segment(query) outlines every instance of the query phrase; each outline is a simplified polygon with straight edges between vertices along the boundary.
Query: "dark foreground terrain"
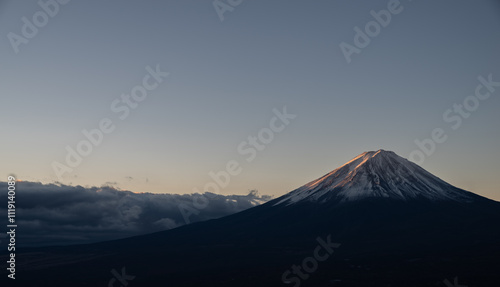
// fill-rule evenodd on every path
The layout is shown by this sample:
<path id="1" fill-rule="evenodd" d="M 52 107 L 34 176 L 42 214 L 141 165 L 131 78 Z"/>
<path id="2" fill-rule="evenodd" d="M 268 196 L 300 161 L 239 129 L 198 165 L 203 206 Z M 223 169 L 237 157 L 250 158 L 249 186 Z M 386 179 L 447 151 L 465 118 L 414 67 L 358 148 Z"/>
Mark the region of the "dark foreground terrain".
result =
<path id="1" fill-rule="evenodd" d="M 460 284 L 468 286 L 497 286 L 500 281 L 500 233 L 497 228 L 500 216 L 486 209 L 469 209 L 465 206 L 445 206 L 429 203 L 426 209 L 422 211 L 422 204 L 397 204 L 398 208 L 391 207 L 391 202 L 378 202 L 367 201 L 345 206 L 311 211 L 315 207 L 306 205 L 274 210 L 267 205 L 254 208 L 229 217 L 190 225 L 172 230 L 149 235 L 89 245 L 23 250 L 17 252 L 17 280 L 6 280 L 6 272 L 2 270 L 2 281 L 12 286 L 107 286 L 115 276 L 111 270 L 121 273 L 124 266 L 126 275 L 135 276 L 127 286 L 296 286 L 297 279 L 290 284 L 284 284 L 281 279 L 286 270 L 293 272 L 292 265 L 301 265 L 306 257 L 314 257 L 315 249 L 320 246 L 317 237 L 328 243 L 328 235 L 332 243 L 341 243 L 330 255 L 323 246 L 318 254 L 328 259 L 321 261 L 307 261 L 309 273 L 303 269 L 299 286 L 446 286 L 442 281 L 448 279 L 451 283 L 456 276 Z M 288 279 L 301 277 L 292 273 Z M 117 281 L 112 286 L 126 286 Z M 7 260 L 3 254 L 2 263 Z"/>

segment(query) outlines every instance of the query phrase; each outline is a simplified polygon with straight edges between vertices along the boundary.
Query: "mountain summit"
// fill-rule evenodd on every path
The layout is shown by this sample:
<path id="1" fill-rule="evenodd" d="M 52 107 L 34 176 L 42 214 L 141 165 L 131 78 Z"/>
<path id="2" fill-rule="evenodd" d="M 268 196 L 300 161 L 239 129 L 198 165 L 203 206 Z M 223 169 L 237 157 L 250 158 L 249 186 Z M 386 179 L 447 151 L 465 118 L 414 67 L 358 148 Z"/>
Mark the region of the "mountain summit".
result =
<path id="1" fill-rule="evenodd" d="M 417 199 L 467 201 L 471 198 L 471 193 L 455 187 L 433 175 L 416 164 L 405 159 L 393 152 L 381 150 L 364 152 L 333 171 L 285 195 L 275 205 L 292 204 L 303 201 L 309 201 L 324 202 L 334 200 L 343 202 L 372 197 L 379 197 L 403 200 Z"/>

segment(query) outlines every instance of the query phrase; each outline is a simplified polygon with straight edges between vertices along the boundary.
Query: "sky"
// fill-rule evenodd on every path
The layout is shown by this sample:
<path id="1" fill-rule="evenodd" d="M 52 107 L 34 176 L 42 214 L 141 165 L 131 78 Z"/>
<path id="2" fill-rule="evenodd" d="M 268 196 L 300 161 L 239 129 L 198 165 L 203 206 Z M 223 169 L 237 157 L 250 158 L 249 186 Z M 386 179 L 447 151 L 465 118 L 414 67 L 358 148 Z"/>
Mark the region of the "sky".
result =
<path id="1" fill-rule="evenodd" d="M 0 1 L 0 93 L 2 100 L 0 127 L 2 133 L 0 174 L 6 179 L 9 174 L 20 180 L 88 187 L 105 185 L 136 192 L 187 194 L 206 191 L 224 194 L 246 195 L 254 189 L 263 194 L 279 196 L 325 174 L 365 151 L 386 149 L 417 162 L 425 169 L 453 185 L 499 201 L 500 193 L 496 179 L 500 170 L 499 133 L 500 112 L 500 4 L 494 0 L 474 1 L 456 0 L 428 1 L 295 1 L 236 0 L 204 1 L 117 1 L 8 1 Z M 92 144 L 82 130 L 94 136 Z M 420 148 L 414 141 L 426 143 Z"/>

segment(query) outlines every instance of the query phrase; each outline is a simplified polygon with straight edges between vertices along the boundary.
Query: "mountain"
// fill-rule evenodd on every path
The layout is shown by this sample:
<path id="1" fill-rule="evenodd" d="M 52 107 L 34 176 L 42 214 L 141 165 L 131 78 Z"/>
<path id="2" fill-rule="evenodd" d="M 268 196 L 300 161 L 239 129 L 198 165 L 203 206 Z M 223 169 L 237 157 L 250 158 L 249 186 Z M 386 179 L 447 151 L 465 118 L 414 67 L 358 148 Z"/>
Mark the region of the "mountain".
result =
<path id="1" fill-rule="evenodd" d="M 153 234 L 87 245 L 31 249 L 18 252 L 18 286 L 151 286 L 402 286 L 447 286 L 444 280 L 451 282 L 458 276 L 457 282 L 465 286 L 496 286 L 500 280 L 500 228 L 500 203 L 454 187 L 414 164 L 389 151 L 380 150 L 363 153 L 335 170 L 291 192 L 264 204 L 223 218 L 201 222 Z"/>
<path id="2" fill-rule="evenodd" d="M 299 202 L 305 199 L 320 202 L 338 201 L 343 202 L 373 197 L 382 197 L 394 199 L 407 200 L 422 198 L 433 200 L 450 200 L 466 202 L 471 199 L 472 194 L 454 187 L 429 173 L 417 165 L 401 157 L 390 151 L 379 150 L 362 153 L 347 163 L 322 177 L 307 184 L 285 195 L 277 204 L 278 205 L 284 202 L 288 204 Z"/>

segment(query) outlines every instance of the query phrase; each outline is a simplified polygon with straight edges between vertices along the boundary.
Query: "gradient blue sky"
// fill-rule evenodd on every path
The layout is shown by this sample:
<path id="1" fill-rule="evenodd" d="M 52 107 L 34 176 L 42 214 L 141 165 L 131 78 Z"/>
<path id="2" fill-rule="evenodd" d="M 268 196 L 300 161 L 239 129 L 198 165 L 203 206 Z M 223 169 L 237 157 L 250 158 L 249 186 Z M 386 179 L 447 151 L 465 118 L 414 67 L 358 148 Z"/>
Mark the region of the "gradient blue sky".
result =
<path id="1" fill-rule="evenodd" d="M 64 162 L 66 145 L 73 147 L 83 139 L 81 130 L 96 128 L 101 118 L 110 117 L 117 126 L 73 172 L 66 174 L 62 183 L 89 186 L 115 182 L 115 186 L 137 192 L 189 193 L 211 181 L 207 173 L 224 169 L 227 160 L 237 160 L 244 170 L 220 193 L 227 194 L 245 194 L 252 188 L 266 194 L 281 195 L 332 170 L 364 151 L 383 148 L 407 157 L 416 147 L 414 140 L 429 137 L 433 128 L 442 128 L 449 136 L 421 166 L 454 185 L 500 201 L 497 179 L 500 168 L 500 133 L 500 88 L 454 131 L 442 118 L 443 112 L 473 94 L 478 83 L 477 76 L 492 74 L 494 80 L 500 81 L 500 4 L 496 1 L 401 1 L 403 12 L 392 16 L 391 21 L 348 65 L 338 45 L 342 42 L 353 44 L 354 28 L 373 20 L 370 10 L 386 9 L 388 1 L 283 1 L 245 0 L 220 20 L 211 1 L 72 1 L 60 7 L 60 11 L 15 53 L 7 36 L 11 32 L 21 35 L 22 17 L 30 18 L 41 9 L 35 1 L 0 1 L 0 94 L 2 98 L 0 129 L 2 133 L 0 175 L 15 174 L 19 179 L 49 183 L 58 180 L 50 164 L 54 161 Z M 110 109 L 111 102 L 141 83 L 146 67 L 158 65 L 171 75 L 122 122 Z M 275 109 L 284 107 L 297 116 L 250 164 L 237 150 L 238 144 L 268 125 Z"/>

